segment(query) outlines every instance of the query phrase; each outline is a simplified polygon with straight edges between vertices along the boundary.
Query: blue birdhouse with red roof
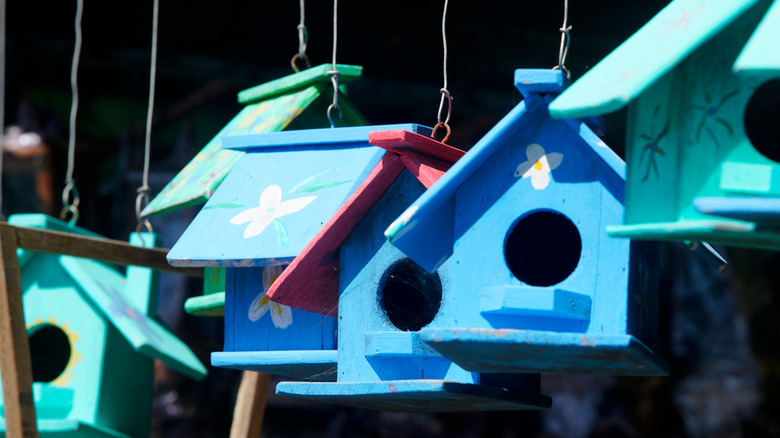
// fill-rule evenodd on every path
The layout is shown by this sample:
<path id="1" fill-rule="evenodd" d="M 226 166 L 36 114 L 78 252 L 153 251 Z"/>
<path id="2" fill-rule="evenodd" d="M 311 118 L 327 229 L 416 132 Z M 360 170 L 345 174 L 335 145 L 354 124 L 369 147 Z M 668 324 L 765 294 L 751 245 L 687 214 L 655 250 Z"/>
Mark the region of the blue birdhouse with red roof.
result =
<path id="1" fill-rule="evenodd" d="M 621 219 L 624 208 L 624 162 L 590 129 L 595 120 L 553 120 L 546 107 L 568 84 L 559 70 L 516 70 L 515 84 L 525 98 L 419 199 L 412 203 L 384 232 L 393 245 L 429 272 L 449 272 L 449 324 L 422 328 L 419 338 L 432 348 L 468 371 L 484 373 L 550 372 L 631 375 L 665 375 L 667 366 L 655 355 L 657 308 L 656 252 L 642 242 L 611 238 L 605 233 L 605 226 Z"/>
<path id="2" fill-rule="evenodd" d="M 759 0 L 709 1 L 674 0 L 631 37 L 557 98 L 549 107 L 553 117 L 567 118 L 607 113 L 628 105 L 626 209 L 624 219 L 608 228 L 610 235 L 652 240 L 706 240 L 713 243 L 780 250 L 780 137 L 777 115 L 780 106 L 780 1 Z"/>
<path id="3" fill-rule="evenodd" d="M 176 371 L 199 380 L 206 376 L 206 370 L 192 351 L 179 339 L 162 325 L 157 316 L 157 276 L 151 269 L 129 266 L 125 275 L 105 263 L 69 256 L 18 249 L 22 285 L 24 316 L 30 346 L 37 427 L 41 436 L 96 437 L 149 437 L 154 379 L 154 359 L 159 359 Z M 8 221 L 15 226 L 36 228 L 101 237 L 43 214 L 12 215 Z M 131 244 L 153 246 L 160 241 L 151 233 L 132 233 Z M 5 421 L 0 408 L 0 435 L 5 436 Z"/>
<path id="4" fill-rule="evenodd" d="M 267 291 L 287 266 L 342 206 L 381 162 L 385 151 L 368 143 L 369 132 L 379 129 L 395 128 L 430 134 L 430 128 L 407 124 L 277 132 L 223 138 L 223 147 L 245 152 L 168 254 L 169 262 L 176 266 L 205 266 L 226 268 L 224 351 L 212 353 L 212 364 L 216 366 L 257 371 L 296 378 L 323 380 L 335 379 L 337 359 L 337 320 L 333 317 L 290 307 L 268 300 Z M 309 281 L 308 288 L 318 289 L 316 282 Z"/>
<path id="5" fill-rule="evenodd" d="M 272 287 L 268 295 L 273 300 L 315 312 L 338 316 L 338 382 L 281 382 L 277 387 L 277 394 L 380 410 L 437 412 L 456 411 L 535 409 L 550 407 L 550 398 L 539 394 L 539 375 L 484 375 L 467 371 L 427 346 L 420 337 L 420 329 L 432 327 L 448 327 L 457 324 L 458 302 L 453 297 L 454 266 L 448 266 L 430 274 L 387 242 L 382 233 L 388 224 L 432 185 L 464 153 L 425 136 L 402 130 L 371 132 L 369 142 L 387 150 L 380 163 L 360 187 L 284 272 Z"/>

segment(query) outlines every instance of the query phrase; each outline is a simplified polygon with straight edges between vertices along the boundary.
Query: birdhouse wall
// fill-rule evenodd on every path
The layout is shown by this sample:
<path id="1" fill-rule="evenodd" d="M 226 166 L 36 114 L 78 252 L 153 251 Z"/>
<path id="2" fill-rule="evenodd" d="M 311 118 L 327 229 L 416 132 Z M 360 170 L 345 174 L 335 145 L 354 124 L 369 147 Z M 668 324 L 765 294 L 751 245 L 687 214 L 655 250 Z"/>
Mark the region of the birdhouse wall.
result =
<path id="1" fill-rule="evenodd" d="M 412 263 L 403 253 L 388 243 L 383 234 L 384 229 L 426 189 L 408 170 L 404 170 L 397 180 L 363 219 L 342 245 L 339 254 L 340 265 L 339 332 L 339 357 L 338 382 L 373 382 L 382 380 L 429 379 L 443 379 L 468 383 L 479 383 L 479 376 L 465 371 L 440 356 L 420 340 L 416 331 L 401 330 L 389 319 L 383 299 L 392 267 L 405 260 Z M 426 326 L 449 326 L 457 323 L 451 288 L 452 267 L 446 263 L 435 273 L 441 284 L 441 299 L 438 311 L 424 308 L 406 308 L 406 319 L 419 325 L 432 318 Z M 407 295 L 409 303 L 420 295 L 400 292 L 400 301 Z M 419 280 L 414 278 L 399 278 L 401 282 Z"/>
<path id="2" fill-rule="evenodd" d="M 627 140 L 627 208 L 625 225 L 658 222 L 671 222 L 680 219 L 718 219 L 696 212 L 692 199 L 703 196 L 780 196 L 780 166 L 757 151 L 746 134 L 745 111 L 749 100 L 761 82 L 759 78 L 737 76 L 731 71 L 734 61 L 757 24 L 765 8 L 757 7 L 749 11 L 702 46 L 647 90 L 630 105 Z"/>
<path id="3" fill-rule="evenodd" d="M 609 238 L 604 231 L 604 226 L 622 220 L 623 181 L 566 122 L 543 118 L 507 139 L 506 144 L 468 178 L 456 192 L 455 234 L 456 238 L 452 260 L 458 268 L 453 271 L 453 296 L 461 315 L 460 326 L 505 328 L 584 333 L 626 333 L 629 241 Z M 549 182 L 543 183 L 535 177 L 525 178 L 515 175 L 516 169 L 532 158 L 530 151 L 541 146 L 550 163 L 560 159 L 560 164 L 549 173 Z M 573 307 L 542 309 L 539 303 L 552 298 L 563 299 Z M 512 266 L 534 266 L 518 274 Z M 512 305 L 513 297 L 521 297 L 521 301 Z"/>
<path id="4" fill-rule="evenodd" d="M 149 437 L 153 394 L 154 376 L 154 360 L 146 355 L 136 352 L 113 325 L 109 325 L 105 350 L 105 358 L 101 371 L 100 388 L 96 421 L 100 425 L 126 434 L 135 438 Z"/>
<path id="5" fill-rule="evenodd" d="M 264 294 L 279 272 L 280 267 L 259 267 L 257 268 L 227 268 L 226 277 L 225 322 L 225 340 L 224 351 L 274 351 L 297 350 L 336 350 L 336 318 L 299 310 L 268 301 Z M 266 273 L 264 280 L 263 269 L 271 271 Z"/>
<path id="6" fill-rule="evenodd" d="M 97 420 L 97 402 L 101 389 L 102 365 L 106 355 L 105 345 L 111 338 L 108 332 L 110 326 L 74 282 L 63 270 L 56 255 L 37 254 L 28 260 L 22 268 L 22 289 L 24 293 L 24 303 L 25 319 L 28 328 L 39 322 L 47 322 L 57 326 L 64 331 L 70 342 L 71 352 L 69 361 L 63 373 L 48 385 L 73 390 L 72 408 L 67 418 L 93 423 Z"/>

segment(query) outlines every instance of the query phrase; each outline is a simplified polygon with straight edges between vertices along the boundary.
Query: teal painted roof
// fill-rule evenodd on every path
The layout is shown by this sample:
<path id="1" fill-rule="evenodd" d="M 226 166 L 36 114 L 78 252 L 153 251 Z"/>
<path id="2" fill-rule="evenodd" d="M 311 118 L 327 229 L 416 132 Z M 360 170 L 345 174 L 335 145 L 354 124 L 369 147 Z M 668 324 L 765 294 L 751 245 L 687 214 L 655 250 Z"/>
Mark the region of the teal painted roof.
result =
<path id="1" fill-rule="evenodd" d="M 638 31 L 605 58 L 552 102 L 549 108 L 551 115 L 556 118 L 576 118 L 616 111 L 638 96 L 663 75 L 673 69 L 685 58 L 751 7 L 762 0 L 674 0 L 662 10 Z M 762 35 L 760 41 L 770 41 Z"/>
<path id="2" fill-rule="evenodd" d="M 735 73 L 749 75 L 762 75 L 776 76 L 780 75 L 780 0 L 775 0 L 736 60 L 733 69 Z"/>
<path id="3" fill-rule="evenodd" d="M 125 277 L 105 263 L 67 256 L 59 256 L 58 260 L 62 268 L 82 290 L 85 296 L 139 353 L 161 360 L 173 369 L 195 379 L 202 379 L 208 372 L 190 349 L 180 340 L 143 311 L 135 307 L 129 294 L 147 294 L 151 293 L 148 282 L 142 289 L 128 290 Z M 43 215 L 12 215 L 8 221 L 13 225 L 67 232 L 95 237 L 100 236 L 78 227 L 71 227 L 65 222 Z M 23 251 L 20 257 L 20 266 L 24 266 L 35 253 L 30 251 Z"/>

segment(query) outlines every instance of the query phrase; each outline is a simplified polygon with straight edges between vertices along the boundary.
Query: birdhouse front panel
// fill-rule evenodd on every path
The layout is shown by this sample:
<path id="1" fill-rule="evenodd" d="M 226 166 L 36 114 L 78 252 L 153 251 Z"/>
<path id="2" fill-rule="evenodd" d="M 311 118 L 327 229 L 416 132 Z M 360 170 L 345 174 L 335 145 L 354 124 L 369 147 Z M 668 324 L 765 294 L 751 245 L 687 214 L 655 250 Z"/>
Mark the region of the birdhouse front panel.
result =
<path id="1" fill-rule="evenodd" d="M 334 383 L 321 382 L 313 383 L 281 382 L 276 393 L 380 410 L 441 412 L 450 411 L 535 409 L 549 406 L 549 398 L 539 395 L 538 376 L 496 378 L 489 383 L 483 382 L 479 374 L 468 372 L 441 356 L 419 339 L 419 330 L 424 327 L 455 324 L 456 313 L 450 298 L 452 267 L 446 264 L 435 273 L 428 273 L 387 242 L 381 231 L 426 189 L 409 170 L 404 170 L 389 189 L 364 217 L 339 248 L 339 280 L 338 381 Z"/>
<path id="2" fill-rule="evenodd" d="M 43 325 L 52 325 L 50 333 L 30 338 L 34 380 L 56 388 L 62 388 L 69 397 L 62 397 L 63 405 L 51 410 L 54 417 L 46 417 L 42 411 L 39 415 L 41 419 L 78 419 L 93 424 L 96 420 L 98 407 L 95 402 L 99 397 L 103 363 L 106 355 L 105 346 L 109 337 L 108 323 L 94 307 L 71 277 L 63 269 L 57 255 L 35 254 L 22 268 L 22 289 L 24 293 L 25 320 L 29 332 Z M 38 373 L 44 373 L 38 381 Z"/>
<path id="3" fill-rule="evenodd" d="M 546 107 L 562 89 L 561 72 L 517 70 L 515 81 L 526 98 L 387 229 L 386 234 L 392 243 L 430 270 L 454 262 L 451 299 L 457 302 L 457 323 L 447 327 L 423 327 L 420 337 L 433 348 L 467 370 L 481 372 L 561 372 L 641 375 L 664 374 L 665 367 L 648 346 L 654 347 L 655 317 L 654 282 L 646 282 L 647 289 L 634 289 L 641 260 L 652 269 L 653 251 L 644 251 L 641 244 L 611 239 L 604 231 L 604 225 L 620 220 L 623 214 L 624 184 L 624 164 L 591 130 L 587 124 L 578 120 L 552 120 Z M 641 326 L 635 320 L 644 307 L 649 314 Z"/>

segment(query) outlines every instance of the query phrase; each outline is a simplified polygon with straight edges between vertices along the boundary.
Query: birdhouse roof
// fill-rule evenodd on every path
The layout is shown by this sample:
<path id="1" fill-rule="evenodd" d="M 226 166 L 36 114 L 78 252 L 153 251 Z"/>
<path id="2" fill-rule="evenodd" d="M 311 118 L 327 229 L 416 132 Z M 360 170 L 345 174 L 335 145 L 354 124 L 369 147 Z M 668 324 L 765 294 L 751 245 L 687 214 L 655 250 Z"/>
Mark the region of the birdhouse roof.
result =
<path id="1" fill-rule="evenodd" d="M 426 188 L 434 184 L 465 152 L 419 134 L 401 129 L 371 132 L 369 142 L 388 151 L 358 188 L 300 253 L 273 284 L 267 295 L 271 299 L 286 305 L 312 312 L 334 316 L 337 314 L 339 292 L 338 265 L 338 249 L 358 224 L 394 182 L 404 169 L 409 169 Z"/>
<path id="2" fill-rule="evenodd" d="M 217 266 L 238 267 L 275 265 L 289 263 L 360 186 L 384 155 L 386 151 L 368 143 L 369 133 L 376 130 L 401 129 L 430 135 L 430 128 L 412 124 L 276 132 L 260 135 L 228 137 L 224 139 L 225 147 L 248 152 L 241 159 L 171 250 L 167 259 L 175 266 Z"/>
<path id="3" fill-rule="evenodd" d="M 602 164 L 606 172 L 611 172 L 619 180 L 625 181 L 625 163 L 582 121 L 571 119 L 553 122 L 549 117 L 546 106 L 563 88 L 562 74 L 556 70 L 517 70 L 515 77 L 515 85 L 526 97 L 472 148 L 441 178 L 388 227 L 385 234 L 392 243 L 423 267 L 432 272 L 451 255 L 455 237 L 453 226 L 455 199 L 456 192 L 477 170 L 488 162 L 499 149 L 508 146 L 514 146 L 517 141 L 516 137 L 526 131 L 532 132 L 542 126 L 545 119 L 556 124 L 554 130 L 570 129 L 581 140 L 575 147 L 588 147 Z M 491 182 L 485 181 L 487 187 Z"/>
<path id="4" fill-rule="evenodd" d="M 160 215 L 180 208 L 205 203 L 243 154 L 243 151 L 222 149 L 222 138 L 226 136 L 250 134 L 279 131 L 286 128 L 292 121 L 319 98 L 330 93 L 331 75 L 326 73 L 332 69 L 332 63 L 301 71 L 240 92 L 237 102 L 246 105 L 162 190 L 143 210 L 143 215 Z M 343 123 L 361 126 L 365 121 L 346 96 L 340 93 L 339 102 L 344 115 Z M 362 74 L 362 66 L 338 65 L 340 84 L 345 84 L 359 79 Z M 323 107 L 321 121 L 324 127 L 328 123 Z"/>
<path id="5" fill-rule="evenodd" d="M 120 273 L 101 262 L 68 256 L 57 256 L 58 264 L 78 286 L 85 300 L 92 304 L 91 308 L 104 316 L 105 320 L 110 322 L 137 352 L 161 360 L 173 369 L 195 379 L 201 379 L 206 376 L 207 371 L 194 354 L 185 344 L 151 317 L 132 305 L 127 294 L 149 294 L 150 290 L 148 286 L 140 290 L 127 291 L 127 281 Z M 9 223 L 18 226 L 40 228 L 96 237 L 100 236 L 78 227 L 71 227 L 65 222 L 43 215 L 14 215 L 9 218 Z M 23 266 L 36 254 L 26 250 L 20 257 L 20 266 Z"/>
<path id="6" fill-rule="evenodd" d="M 678 66 L 684 59 L 752 7 L 768 0 L 675 0 L 670 3 L 632 36 L 612 52 L 558 97 L 549 107 L 551 115 L 556 118 L 570 118 L 609 113 L 619 109 L 637 97 L 665 74 Z M 780 48 L 777 43 L 779 34 L 777 25 L 780 25 L 780 1 L 776 1 L 748 42 L 734 65 L 734 72 L 746 74 L 755 74 L 768 71 L 776 75 L 780 72 Z"/>

